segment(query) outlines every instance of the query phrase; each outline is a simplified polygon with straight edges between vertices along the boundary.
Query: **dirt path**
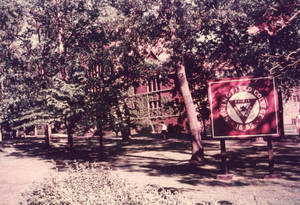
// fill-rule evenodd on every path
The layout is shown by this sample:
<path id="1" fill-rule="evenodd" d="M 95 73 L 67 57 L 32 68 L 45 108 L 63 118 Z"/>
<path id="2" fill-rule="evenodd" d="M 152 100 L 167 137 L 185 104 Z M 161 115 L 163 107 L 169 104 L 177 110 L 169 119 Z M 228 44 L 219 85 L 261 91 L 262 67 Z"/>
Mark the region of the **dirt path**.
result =
<path id="1" fill-rule="evenodd" d="M 41 181 L 45 176 L 49 176 L 54 173 L 53 167 L 55 168 L 54 164 L 42 159 L 33 158 L 29 157 L 19 157 L 20 151 L 16 149 L 11 147 L 12 148 L 5 148 L 0 154 L 0 205 L 15 205 L 18 201 L 21 196 L 21 193 L 32 185 L 32 183 Z"/>
<path id="2" fill-rule="evenodd" d="M 98 162 L 112 167 L 114 173 L 134 183 L 157 185 L 186 194 L 194 202 L 210 205 L 219 201 L 227 201 L 233 204 L 244 205 L 300 205 L 300 147 L 292 142 L 274 142 L 275 164 L 275 171 L 282 175 L 282 179 L 266 180 L 262 178 L 268 174 L 267 150 L 264 142 L 256 144 L 250 141 L 236 141 L 227 143 L 230 173 L 234 175 L 234 179 L 230 181 L 216 180 L 216 175 L 220 173 L 219 164 L 220 166 L 219 144 L 215 141 L 205 141 L 205 150 L 207 162 L 203 165 L 190 165 L 189 160 L 190 156 L 189 141 L 180 139 L 170 139 L 162 141 L 155 136 L 145 137 L 136 137 L 130 142 L 123 142 L 119 139 L 110 137 L 105 139 L 106 150 L 105 151 L 106 157 L 100 159 L 97 150 L 97 138 L 84 139 L 80 138 L 75 139 L 75 152 L 71 155 L 66 152 L 64 139 L 56 139 L 52 149 L 46 150 L 43 146 L 41 140 L 32 139 L 7 145 L 0 154 L 0 204 L 13 205 L 17 203 L 17 199 L 22 191 L 28 188 L 33 181 L 40 181 L 45 177 L 55 173 L 55 168 L 63 170 L 64 162 L 74 160 L 85 162 Z"/>

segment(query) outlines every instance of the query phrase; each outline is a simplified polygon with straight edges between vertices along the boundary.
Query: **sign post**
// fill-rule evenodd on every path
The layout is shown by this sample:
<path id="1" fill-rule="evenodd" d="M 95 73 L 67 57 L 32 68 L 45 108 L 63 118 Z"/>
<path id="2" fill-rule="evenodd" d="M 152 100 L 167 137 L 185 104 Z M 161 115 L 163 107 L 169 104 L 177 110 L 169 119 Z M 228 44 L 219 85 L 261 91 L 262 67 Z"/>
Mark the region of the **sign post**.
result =
<path id="1" fill-rule="evenodd" d="M 269 168 L 269 175 L 267 175 L 263 178 L 267 179 L 276 178 L 281 178 L 281 175 L 276 173 L 274 173 L 274 156 L 273 151 L 272 138 L 270 137 L 268 137 L 267 142 L 268 152 Z"/>
<path id="2" fill-rule="evenodd" d="M 272 140 L 269 136 L 267 142 L 268 151 L 269 165 L 269 173 L 270 175 L 274 174 L 274 160 L 273 149 Z"/>
<path id="3" fill-rule="evenodd" d="M 225 139 L 221 139 L 220 143 L 221 145 L 221 152 L 222 166 L 222 170 L 225 172 L 222 174 L 226 175 L 228 174 L 228 170 L 227 159 Z"/>
<path id="4" fill-rule="evenodd" d="M 232 79 L 226 79 L 218 81 L 209 81 L 209 96 L 211 116 L 212 137 L 215 138 L 221 139 L 221 145 L 222 167 L 224 175 L 228 175 L 228 169 L 226 159 L 226 154 L 225 139 L 236 139 L 254 137 L 268 137 L 268 142 L 269 164 L 270 174 L 274 175 L 274 166 L 272 142 L 272 137 L 279 137 L 280 135 L 278 104 L 278 98 L 274 77 L 249 78 Z"/>
<path id="5" fill-rule="evenodd" d="M 217 175 L 217 179 L 222 180 L 232 180 L 233 176 L 233 175 L 228 173 L 228 169 L 227 158 L 225 139 L 220 139 L 221 151 L 221 167 L 223 174 L 221 174 Z"/>

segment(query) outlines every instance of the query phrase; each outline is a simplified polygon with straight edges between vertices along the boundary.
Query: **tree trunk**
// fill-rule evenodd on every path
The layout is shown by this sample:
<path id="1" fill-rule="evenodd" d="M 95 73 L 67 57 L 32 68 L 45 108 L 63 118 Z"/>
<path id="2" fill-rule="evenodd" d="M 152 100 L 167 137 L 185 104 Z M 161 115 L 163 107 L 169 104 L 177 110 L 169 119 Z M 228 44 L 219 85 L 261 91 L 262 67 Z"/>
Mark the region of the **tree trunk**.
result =
<path id="1" fill-rule="evenodd" d="M 73 144 L 74 144 L 73 140 L 73 136 L 72 131 L 69 130 L 71 129 L 68 129 L 67 134 L 68 143 L 68 147 L 69 151 L 72 151 L 73 149 Z"/>
<path id="2" fill-rule="evenodd" d="M 63 33 L 62 17 L 61 15 L 60 8 L 60 4 L 61 4 L 60 0 L 56 0 L 57 14 L 57 33 L 58 49 L 61 57 L 64 51 L 64 45 L 62 37 Z M 66 71 L 64 67 L 62 67 L 60 71 L 61 78 L 64 79 L 68 76 L 66 76 Z"/>
<path id="3" fill-rule="evenodd" d="M 103 132 L 101 124 L 97 123 L 97 128 L 96 135 L 99 135 L 99 154 L 102 158 L 104 154 L 104 149 L 103 136 Z"/>
<path id="4" fill-rule="evenodd" d="M 26 138 L 26 127 L 23 127 L 23 138 Z"/>
<path id="5" fill-rule="evenodd" d="M 59 53 L 62 54 L 64 51 L 64 45 L 62 39 L 63 28 L 62 27 L 62 22 L 60 10 L 60 0 L 56 0 L 57 14 L 57 31 L 58 35 L 57 37 L 59 49 Z"/>
<path id="6" fill-rule="evenodd" d="M 17 131 L 16 130 L 12 130 L 11 133 L 11 137 L 12 139 L 16 139 L 17 135 Z"/>
<path id="7" fill-rule="evenodd" d="M 130 139 L 131 132 L 130 127 L 131 127 L 130 114 L 129 107 L 125 104 L 127 103 L 124 103 L 125 117 L 126 126 L 122 128 L 122 132 L 121 130 L 122 135 L 122 139 L 125 141 L 131 140 Z"/>
<path id="8" fill-rule="evenodd" d="M 206 127 L 205 120 L 206 119 L 202 118 L 203 126 L 203 135 L 202 136 L 206 137 L 207 136 L 207 132 Z"/>
<path id="9" fill-rule="evenodd" d="M 47 124 L 47 127 L 45 129 L 45 141 L 46 147 L 50 147 L 51 143 L 51 133 L 52 135 L 51 130 L 51 125 L 49 124 Z"/>
<path id="10" fill-rule="evenodd" d="M 2 128 L 2 126 L 0 126 L 0 150 L 1 152 L 3 145 L 3 141 L 2 143 L 3 139 Z"/>
<path id="11" fill-rule="evenodd" d="M 191 160 L 194 161 L 203 161 L 204 157 L 203 147 L 200 134 L 201 132 L 201 125 L 197 118 L 197 113 L 193 101 L 190 89 L 189 88 L 184 65 L 181 63 L 179 63 L 177 69 L 177 76 L 179 81 L 180 89 L 182 95 L 184 100 L 189 126 L 192 137 L 192 155 Z"/>
<path id="12" fill-rule="evenodd" d="M 69 151 L 73 151 L 73 142 L 74 144 L 73 139 L 73 123 L 69 120 L 67 120 L 66 123 L 67 132 L 68 146 Z"/>
<path id="13" fill-rule="evenodd" d="M 101 157 L 102 157 L 104 153 L 104 149 L 103 136 L 103 132 L 102 132 L 100 133 L 99 134 L 99 145 L 100 143 L 99 150 L 100 148 L 99 152 Z"/>
<path id="14" fill-rule="evenodd" d="M 122 139 L 123 141 L 127 141 L 130 140 L 130 128 L 128 127 L 124 127 L 124 129 L 123 127 L 121 131 Z"/>
<path id="15" fill-rule="evenodd" d="M 117 137 L 118 135 L 118 131 L 122 132 L 121 133 L 121 136 L 123 141 L 127 141 L 130 140 L 130 120 L 130 112 L 128 107 L 126 104 L 126 102 L 123 102 L 119 101 L 119 105 L 116 106 L 116 110 L 117 116 L 118 117 L 121 124 L 118 128 L 115 129 L 116 135 Z M 123 105 L 123 107 L 119 107 L 122 105 Z M 125 127 L 124 125 L 125 123 Z"/>

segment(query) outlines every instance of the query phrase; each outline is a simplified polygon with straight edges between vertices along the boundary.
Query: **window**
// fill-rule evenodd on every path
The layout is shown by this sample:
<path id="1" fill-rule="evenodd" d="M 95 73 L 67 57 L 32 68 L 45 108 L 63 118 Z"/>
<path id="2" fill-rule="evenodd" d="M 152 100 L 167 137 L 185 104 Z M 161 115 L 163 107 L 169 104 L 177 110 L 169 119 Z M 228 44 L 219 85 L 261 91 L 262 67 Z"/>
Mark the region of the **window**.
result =
<path id="1" fill-rule="evenodd" d="M 153 91 L 156 91 L 157 89 L 156 79 L 152 79 Z"/>
<path id="2" fill-rule="evenodd" d="M 137 94 L 137 87 L 135 85 L 133 88 L 133 94 Z"/>
<path id="3" fill-rule="evenodd" d="M 299 96 L 298 95 L 294 95 L 293 98 L 294 103 L 295 102 L 299 102 L 300 100 L 299 101 Z"/>
<path id="4" fill-rule="evenodd" d="M 154 78 L 148 80 L 148 92 L 159 91 L 160 89 L 160 81 L 158 76 Z"/>
<path id="5" fill-rule="evenodd" d="M 149 95 L 149 105 L 150 109 L 160 108 L 161 106 L 161 99 L 160 94 L 156 94 L 158 93 Z"/>
<path id="6" fill-rule="evenodd" d="M 148 80 L 148 92 L 152 92 L 152 85 L 151 80 Z"/>

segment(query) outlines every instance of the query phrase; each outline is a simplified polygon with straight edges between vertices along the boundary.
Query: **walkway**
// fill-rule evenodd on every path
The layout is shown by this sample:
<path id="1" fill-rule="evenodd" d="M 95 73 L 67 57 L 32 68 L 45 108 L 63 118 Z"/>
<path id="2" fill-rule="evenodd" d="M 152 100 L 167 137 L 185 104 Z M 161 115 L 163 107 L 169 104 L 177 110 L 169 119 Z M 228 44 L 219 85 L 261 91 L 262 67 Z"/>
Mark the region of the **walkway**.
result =
<path id="1" fill-rule="evenodd" d="M 275 164 L 275 170 L 282 175 L 283 179 L 264 180 L 263 176 L 268 174 L 267 151 L 265 143 L 256 144 L 250 141 L 228 141 L 227 145 L 230 173 L 234 174 L 234 181 L 222 181 L 214 179 L 219 172 L 220 158 L 218 141 L 205 140 L 205 153 L 208 162 L 204 165 L 191 165 L 188 160 L 190 156 L 189 140 L 177 139 L 160 140 L 156 136 L 142 137 L 135 137 L 130 143 L 124 142 L 111 136 L 105 139 L 105 148 L 106 157 L 100 161 L 98 151 L 98 138 L 87 139 L 83 138 L 74 139 L 75 151 L 72 156 L 65 149 L 66 139 L 56 139 L 52 149 L 44 149 L 42 139 L 28 139 L 7 143 L 0 155 L 0 205 L 16 205 L 23 191 L 29 188 L 33 182 L 38 182 L 56 173 L 55 169 L 64 170 L 64 162 L 72 160 L 95 162 L 103 163 L 112 167 L 114 173 L 135 183 L 156 185 L 181 192 L 196 202 L 214 202 L 224 200 L 240 205 L 286 205 L 300 205 L 300 148 L 295 142 L 274 142 Z"/>
<path id="2" fill-rule="evenodd" d="M 37 158 L 29 157 L 19 157 L 21 151 L 11 147 L 8 148 L 4 148 L 0 153 L 0 205 L 16 205 L 20 197 L 22 192 L 30 187 L 32 183 L 41 181 L 45 177 L 51 176 L 54 172 L 53 168 L 55 168 L 53 164 L 46 160 Z"/>

